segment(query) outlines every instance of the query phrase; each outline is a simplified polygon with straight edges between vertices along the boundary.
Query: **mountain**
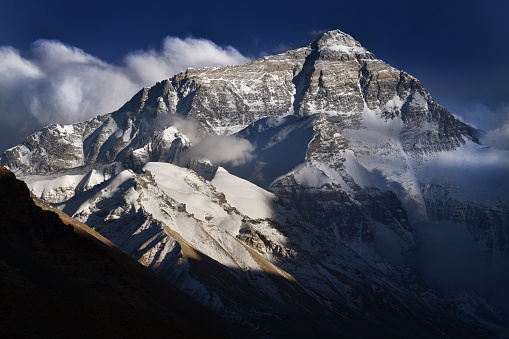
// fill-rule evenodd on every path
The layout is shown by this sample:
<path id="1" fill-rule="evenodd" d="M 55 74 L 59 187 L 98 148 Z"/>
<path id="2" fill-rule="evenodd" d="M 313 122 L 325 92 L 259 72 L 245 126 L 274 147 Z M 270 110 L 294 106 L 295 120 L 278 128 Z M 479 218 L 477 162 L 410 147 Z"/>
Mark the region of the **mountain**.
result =
<path id="1" fill-rule="evenodd" d="M 505 175 L 507 168 L 489 168 L 494 181 L 472 186 L 479 172 L 465 172 L 464 159 L 489 157 L 496 151 L 480 144 L 476 130 L 436 103 L 418 80 L 378 59 L 347 34 L 331 30 L 307 46 L 242 65 L 188 70 L 142 90 L 116 112 L 71 125 L 50 125 L 4 153 L 0 161 L 25 181 L 33 193 L 95 229 L 131 256 L 221 316 L 271 337 L 316 335 L 331 336 L 428 336 L 488 337 L 507 332 L 509 321 L 504 307 L 503 274 L 486 284 L 449 286 L 453 274 L 432 259 L 441 252 L 430 245 L 430 239 L 467 239 L 462 249 L 493 268 L 509 268 L 509 182 Z"/>
<path id="2" fill-rule="evenodd" d="M 1 225 L 0 243 L 1 284 L 1 319 L 3 337 L 82 337 L 104 335 L 119 337 L 138 335 L 170 335 L 178 337 L 200 336 L 213 337 L 241 332 L 180 292 L 152 272 L 133 260 L 112 243 L 88 227 L 35 197 L 35 204 L 26 186 L 4 167 L 0 167 Z"/>

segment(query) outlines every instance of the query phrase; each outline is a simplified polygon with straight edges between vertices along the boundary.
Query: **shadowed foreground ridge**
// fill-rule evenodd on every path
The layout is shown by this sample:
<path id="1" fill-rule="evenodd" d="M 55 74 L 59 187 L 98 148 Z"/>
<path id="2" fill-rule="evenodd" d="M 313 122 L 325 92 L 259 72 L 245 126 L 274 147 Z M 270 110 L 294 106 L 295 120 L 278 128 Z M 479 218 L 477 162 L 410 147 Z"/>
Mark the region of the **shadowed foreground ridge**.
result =
<path id="1" fill-rule="evenodd" d="M 66 225 L 56 213 L 45 211 L 34 204 L 24 183 L 16 179 L 10 171 L 0 166 L 0 324 L 3 337 L 104 337 L 160 337 L 164 335 L 172 337 L 220 337 L 233 335 L 227 324 L 193 301 L 186 297 L 136 262 L 106 240 L 95 238 L 94 231 L 83 225 Z"/>
<path id="2" fill-rule="evenodd" d="M 177 291 L 133 260 L 107 240 L 85 225 L 71 218 L 42 201 L 35 199 L 41 207 L 57 212 L 45 211 L 34 204 L 26 186 L 2 166 L 0 174 L 1 225 L 0 240 L 0 316 L 3 332 L 10 336 L 74 337 L 78 336 L 153 337 L 168 335 L 175 337 L 231 337 L 246 336 Z M 381 315 L 384 304 L 371 304 L 368 313 L 377 314 L 378 320 L 371 319 L 346 307 L 337 315 L 330 315 L 312 300 L 302 288 L 277 276 L 270 277 L 281 284 L 280 291 L 288 298 L 287 302 L 293 309 L 282 303 L 269 299 L 251 286 L 238 280 L 234 275 L 208 256 L 198 253 L 195 260 L 190 260 L 192 273 L 208 286 L 226 286 L 232 300 L 236 300 L 234 307 L 251 316 L 251 320 L 261 326 L 259 335 L 270 337 L 307 337 L 315 335 L 322 337 L 403 337 L 409 335 L 421 337 L 438 336 L 438 332 L 429 322 L 430 311 L 418 308 L 411 314 L 406 313 Z M 438 327 L 458 336 L 475 333 L 475 337 L 483 337 L 482 331 L 464 323 L 460 323 L 447 312 L 439 312 Z M 274 315 L 257 314 L 264 309 Z M 366 293 L 371 287 L 365 286 Z"/>

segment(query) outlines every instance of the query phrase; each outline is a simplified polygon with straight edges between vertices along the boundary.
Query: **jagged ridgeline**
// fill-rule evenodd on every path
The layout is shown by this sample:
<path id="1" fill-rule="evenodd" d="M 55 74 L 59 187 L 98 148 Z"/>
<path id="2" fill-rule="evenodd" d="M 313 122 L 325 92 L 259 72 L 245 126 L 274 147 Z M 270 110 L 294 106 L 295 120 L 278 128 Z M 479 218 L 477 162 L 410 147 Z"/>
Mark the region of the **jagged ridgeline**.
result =
<path id="1" fill-rule="evenodd" d="M 119 161 L 127 165 L 135 166 L 148 161 L 174 161 L 174 153 L 190 143 L 177 132 L 168 128 L 174 116 L 195 118 L 194 135 L 203 136 L 209 134 L 233 134 L 263 117 L 275 116 L 323 114 L 334 123 L 340 132 L 365 127 L 363 112 L 372 111 L 374 117 L 400 122 L 402 145 L 406 152 L 421 153 L 455 149 L 467 140 L 477 141 L 470 126 L 457 120 L 443 108 L 436 104 L 417 79 L 384 63 L 349 36 L 339 31 L 327 32 L 318 40 L 308 46 L 277 55 L 259 59 L 245 65 L 208 68 L 198 70 L 190 69 L 158 84 L 151 88 L 144 88 L 116 112 L 100 116 L 88 121 L 67 126 L 52 125 L 27 138 L 23 144 L 6 151 L 2 158 L 4 164 L 25 174 L 35 174 L 92 164 Z"/>
<path id="2" fill-rule="evenodd" d="M 509 257 L 507 189 L 494 198 L 487 187 L 482 195 L 465 181 L 438 180 L 433 174 L 434 163 L 445 156 L 491 152 L 479 143 L 475 130 L 438 105 L 418 80 L 378 59 L 350 36 L 340 31 L 330 31 L 305 47 L 258 59 L 244 65 L 187 70 L 141 91 L 117 111 L 71 125 L 50 125 L 2 154 L 2 163 L 26 181 L 32 192 L 88 225 L 185 292 L 228 319 L 262 331 L 266 336 L 297 335 L 361 335 L 432 336 L 495 336 L 507 326 L 507 315 L 486 293 L 461 290 L 462 298 L 429 285 L 419 266 L 421 249 L 417 225 L 451 221 L 467 230 L 489 254 Z M 453 208 L 460 213 L 443 213 Z"/>

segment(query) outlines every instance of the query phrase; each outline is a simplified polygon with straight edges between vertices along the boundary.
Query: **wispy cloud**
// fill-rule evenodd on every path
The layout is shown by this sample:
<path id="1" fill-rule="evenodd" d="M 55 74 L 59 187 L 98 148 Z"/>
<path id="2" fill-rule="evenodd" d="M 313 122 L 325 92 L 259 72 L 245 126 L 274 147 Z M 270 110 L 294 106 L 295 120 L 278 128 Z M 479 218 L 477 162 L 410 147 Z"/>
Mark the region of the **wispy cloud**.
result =
<path id="1" fill-rule="evenodd" d="M 493 129 L 488 131 L 482 139 L 481 141 L 485 144 L 493 146 L 499 149 L 509 150 L 509 105 L 507 105 L 502 108 L 500 113 L 499 111 L 499 117 L 505 117 L 505 122 L 499 124 L 499 127 Z"/>
<path id="2" fill-rule="evenodd" d="M 454 151 L 441 153 L 435 158 L 426 164 L 421 170 L 421 175 L 427 178 L 426 181 L 436 183 L 444 183 L 451 189 L 450 193 L 452 197 L 464 201 L 472 201 L 488 203 L 509 202 L 509 179 L 508 175 L 509 163 L 509 151 L 486 146 L 480 146 L 472 144 L 468 144 Z"/>
<path id="3" fill-rule="evenodd" d="M 308 32 L 308 36 L 312 37 L 313 39 L 317 39 L 324 33 L 330 30 L 328 29 L 314 29 Z"/>
<path id="4" fill-rule="evenodd" d="M 230 46 L 224 47 L 220 47 L 208 40 L 193 38 L 182 39 L 174 37 L 167 37 L 163 42 L 161 49 L 157 50 L 143 50 L 130 53 L 125 59 L 125 63 L 127 68 L 134 80 L 141 83 L 150 84 L 162 79 L 160 75 L 170 76 L 188 68 L 188 67 L 199 68 L 207 66 L 226 65 L 230 65 L 244 63 L 249 61 L 249 59 L 240 54 L 237 50 Z"/>
<path id="5" fill-rule="evenodd" d="M 473 101 L 465 100 L 458 102 L 455 100 L 451 100 L 445 107 L 461 120 L 479 129 L 485 130 L 491 130 L 497 128 L 506 121 L 509 121 L 509 102 L 500 103 L 496 106 L 492 107 L 476 100 Z"/>
<path id="6" fill-rule="evenodd" d="M 152 85 L 190 67 L 218 66 L 244 63 L 250 61 L 231 46 L 221 47 L 208 40 L 195 38 L 182 39 L 174 37 L 166 37 L 159 49 L 140 50 L 129 53 L 119 65 L 110 64 L 80 49 L 55 40 L 40 40 L 33 43 L 27 57 L 23 56 L 19 51 L 9 46 L 0 47 L 0 113 L 2 120 L 0 127 L 0 152 L 19 142 L 28 134 L 46 125 L 53 123 L 71 123 L 88 119 L 96 115 L 110 112 L 118 108 L 142 87 Z"/>
<path id="7" fill-rule="evenodd" d="M 242 165 L 253 159 L 254 146 L 247 140 L 232 136 L 207 136 L 199 141 L 196 145 L 186 150 L 182 157 L 185 163 L 194 158 L 200 159 L 205 158 L 217 165 L 224 165 L 228 164 L 234 166 Z"/>

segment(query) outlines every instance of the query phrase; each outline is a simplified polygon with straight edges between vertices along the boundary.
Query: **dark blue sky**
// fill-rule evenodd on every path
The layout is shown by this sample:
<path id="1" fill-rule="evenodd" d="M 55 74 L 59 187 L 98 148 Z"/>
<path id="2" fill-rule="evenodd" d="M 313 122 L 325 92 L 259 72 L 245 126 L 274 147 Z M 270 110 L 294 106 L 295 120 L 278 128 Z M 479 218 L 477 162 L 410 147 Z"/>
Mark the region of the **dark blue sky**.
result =
<path id="1" fill-rule="evenodd" d="M 31 43 L 39 39 L 55 39 L 80 49 L 112 64 L 120 63 L 126 54 L 134 50 L 159 47 L 166 36 L 206 38 L 221 46 L 230 45 L 251 58 L 274 53 L 310 42 L 317 31 L 340 29 L 351 35 L 379 58 L 399 69 L 404 70 L 420 79 L 437 101 L 455 113 L 484 128 L 492 128 L 507 118 L 509 99 L 509 87 L 507 83 L 509 76 L 509 0 L 459 1 L 268 1 L 264 0 L 253 2 L 231 1 L 165 1 L 148 0 L 114 1 L 109 0 L 78 2 L 73 1 L 1 0 L 0 13 L 0 46 L 12 46 L 22 53 L 28 53 Z"/>

